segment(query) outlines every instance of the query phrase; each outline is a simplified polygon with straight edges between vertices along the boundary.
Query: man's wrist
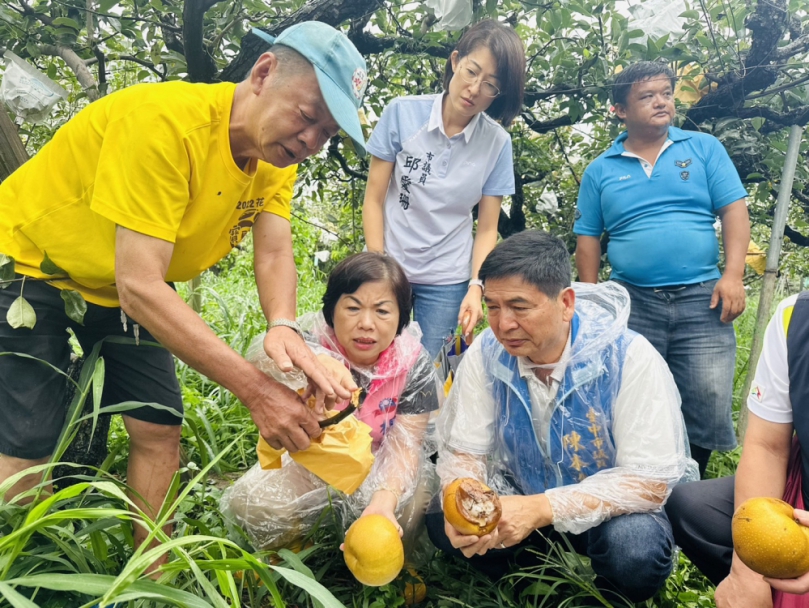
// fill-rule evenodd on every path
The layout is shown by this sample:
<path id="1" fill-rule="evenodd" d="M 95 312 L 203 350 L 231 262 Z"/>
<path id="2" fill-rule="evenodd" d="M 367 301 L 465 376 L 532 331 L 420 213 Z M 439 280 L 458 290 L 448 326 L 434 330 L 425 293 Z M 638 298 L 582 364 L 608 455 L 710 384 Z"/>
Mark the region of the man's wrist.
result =
<path id="1" fill-rule="evenodd" d="M 536 508 L 535 528 L 538 529 L 543 528 L 553 523 L 553 510 L 548 497 L 543 493 L 535 496 Z"/>
<path id="2" fill-rule="evenodd" d="M 269 322 L 268 327 L 268 331 L 273 329 L 277 327 L 286 327 L 291 329 L 295 331 L 298 335 L 303 336 L 302 330 L 298 322 L 294 320 L 286 319 L 282 318 L 278 318 Z"/>

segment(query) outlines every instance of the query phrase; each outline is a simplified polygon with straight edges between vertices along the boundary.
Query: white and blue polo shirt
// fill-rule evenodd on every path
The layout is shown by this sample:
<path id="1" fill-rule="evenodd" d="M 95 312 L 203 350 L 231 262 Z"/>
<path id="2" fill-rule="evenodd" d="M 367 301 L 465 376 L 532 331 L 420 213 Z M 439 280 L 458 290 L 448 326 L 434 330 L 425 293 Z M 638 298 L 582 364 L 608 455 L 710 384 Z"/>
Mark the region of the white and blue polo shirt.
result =
<path id="1" fill-rule="evenodd" d="M 627 133 L 621 134 L 610 148 L 589 165 L 585 171 L 579 192 L 574 230 L 577 235 L 600 237 L 604 231 L 609 233 L 608 255 L 612 269 L 612 277 L 644 288 L 696 283 L 719 278 L 718 261 L 718 244 L 714 224 L 719 209 L 748 195 L 723 145 L 712 135 L 669 127 L 669 138 L 653 166 L 623 148 Z"/>
<path id="2" fill-rule="evenodd" d="M 473 244 L 471 211 L 484 195 L 501 196 L 513 194 L 515 190 L 511 140 L 504 128 L 483 113 L 476 115 L 462 132 L 450 138 L 444 131 L 442 116 L 442 95 L 408 96 L 395 99 L 386 107 L 366 146 L 369 153 L 385 161 L 395 163 L 384 206 L 384 250 L 403 266 L 409 281 L 418 284 L 442 285 L 459 283 L 469 279 Z"/>

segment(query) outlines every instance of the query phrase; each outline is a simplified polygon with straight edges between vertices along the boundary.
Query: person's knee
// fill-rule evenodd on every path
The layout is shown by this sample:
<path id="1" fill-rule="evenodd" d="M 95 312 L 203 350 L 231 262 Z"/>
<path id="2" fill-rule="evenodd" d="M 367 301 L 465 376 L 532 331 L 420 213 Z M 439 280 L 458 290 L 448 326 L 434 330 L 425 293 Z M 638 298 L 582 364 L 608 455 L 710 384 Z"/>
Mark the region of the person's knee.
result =
<path id="1" fill-rule="evenodd" d="M 23 472 L 32 467 L 47 463 L 50 457 L 45 457 L 37 459 L 25 459 L 9 456 L 4 454 L 0 454 L 0 484 L 12 477 Z M 6 491 L 5 495 L 0 495 L 0 500 L 7 502 L 13 500 L 17 496 L 37 486 L 42 480 L 42 471 L 23 475 Z"/>
<path id="2" fill-rule="evenodd" d="M 673 541 L 670 524 L 664 514 L 631 514 L 620 516 L 601 525 L 591 541 L 589 551 L 594 570 L 609 581 L 622 593 L 635 602 L 643 601 L 653 596 L 664 584 L 672 569 L 673 559 Z"/>
<path id="3" fill-rule="evenodd" d="M 139 420 L 125 416 L 124 420 L 127 431 L 130 437 L 131 447 L 135 449 L 179 453 L 179 445 L 182 429 L 180 425 L 163 425 Z"/>
<path id="4" fill-rule="evenodd" d="M 683 483 L 675 486 L 666 503 L 665 507 L 665 511 L 673 531 L 674 537 L 677 538 L 678 534 L 684 527 L 684 522 L 692 511 L 694 494 L 696 486 L 690 483 Z"/>

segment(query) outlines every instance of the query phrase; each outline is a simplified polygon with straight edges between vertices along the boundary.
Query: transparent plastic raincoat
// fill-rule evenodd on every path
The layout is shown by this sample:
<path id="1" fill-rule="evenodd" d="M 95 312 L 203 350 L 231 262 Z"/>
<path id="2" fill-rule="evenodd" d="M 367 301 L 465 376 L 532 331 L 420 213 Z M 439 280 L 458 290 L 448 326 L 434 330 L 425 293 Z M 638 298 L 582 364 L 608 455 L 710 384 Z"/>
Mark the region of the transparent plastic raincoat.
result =
<path id="1" fill-rule="evenodd" d="M 281 468 L 263 470 L 258 462 L 223 494 L 221 508 L 227 518 L 243 527 L 256 548 L 271 550 L 297 546 L 315 524 L 326 506 L 333 503 L 345 529 L 361 515 L 376 491 L 386 489 L 399 497 L 396 515 L 403 529 L 406 548 L 424 514 L 431 490 L 425 486 L 435 477 L 429 473 L 432 466 L 427 456 L 436 450 L 435 442 L 427 431 L 430 413 L 438 407 L 440 393 L 434 365 L 420 343 L 420 331 L 416 323 L 404 328 L 372 368 L 351 365 L 345 358 L 332 330 L 325 322 L 321 312 L 301 317 L 300 322 L 309 346 L 319 355 L 326 353 L 347 364 L 358 386 L 363 390 L 359 409 L 353 414 L 371 426 L 375 461 L 363 483 L 351 496 L 339 492 L 284 454 Z M 248 348 L 247 359 L 263 371 L 294 390 L 306 387 L 306 377 L 297 370 L 284 375 L 264 352 L 262 334 Z"/>
<path id="2" fill-rule="evenodd" d="M 697 479 L 696 464 L 688 457 L 686 436 L 677 388 L 662 358 L 654 351 L 644 365 L 651 366 L 657 380 L 643 398 L 622 406 L 618 422 L 614 406 L 619 396 L 628 349 L 633 340 L 644 340 L 627 328 L 630 304 L 627 292 L 617 283 L 608 282 L 596 285 L 574 283 L 576 299 L 569 346 L 559 363 L 546 367 L 562 372 L 556 394 L 544 417 L 537 415 L 532 405 L 527 379 L 521 375 L 517 358 L 510 356 L 489 329 L 480 336 L 478 347 L 468 351 L 437 423 L 439 442 L 438 473 L 443 485 L 463 475 L 478 478 L 503 495 L 545 493 L 553 509 L 553 527 L 562 532 L 581 533 L 618 514 L 660 511 L 673 485 L 684 479 Z M 462 399 L 464 374 L 483 376 L 479 382 L 495 410 L 488 431 L 491 435 L 487 449 L 464 448 L 464 436 L 480 435 L 481 423 L 468 393 Z M 618 462 L 614 425 L 620 424 L 621 438 L 635 438 L 655 457 Z"/>

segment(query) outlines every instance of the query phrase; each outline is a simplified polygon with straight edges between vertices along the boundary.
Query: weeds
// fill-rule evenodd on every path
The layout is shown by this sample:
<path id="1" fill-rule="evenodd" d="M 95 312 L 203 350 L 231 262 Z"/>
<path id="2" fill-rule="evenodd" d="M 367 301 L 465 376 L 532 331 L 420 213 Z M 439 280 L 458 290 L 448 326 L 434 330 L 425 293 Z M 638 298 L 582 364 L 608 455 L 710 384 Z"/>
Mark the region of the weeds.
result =
<path id="1" fill-rule="evenodd" d="M 229 393 L 184 365 L 177 363 L 186 411 L 182 432 L 183 470 L 176 476 L 166 503 L 154 521 L 137 509 L 123 480 L 129 444 L 120 417 L 112 417 L 109 439 L 110 457 L 91 475 L 76 476 L 77 483 L 47 496 L 44 481 L 32 494 L 40 498 L 27 506 L 18 502 L 0 505 L 0 596 L 13 608 L 74 608 L 114 601 L 133 608 L 160 606 L 202 606 L 395 608 L 405 604 L 403 593 L 408 574 L 381 588 L 364 588 L 349 574 L 338 547 L 344 531 L 327 510 L 307 541 L 310 546 L 299 553 L 283 550 L 275 556 L 253 551 L 243 533 L 224 522 L 217 506 L 224 486 L 255 461 L 256 430 L 246 409 Z M 628 603 L 611 603 L 598 592 L 587 560 L 566 547 L 556 546 L 538 567 L 517 572 L 494 584 L 464 562 L 436 553 L 417 568 L 428 589 L 424 608 L 492 608 L 632 606 Z M 240 353 L 267 327 L 255 292 L 250 254 L 237 251 L 203 278 L 203 317 L 225 341 Z M 713 605 L 713 588 L 681 554 L 665 588 L 641 607 L 700 608 Z M 77 388 L 74 407 L 56 454 L 62 454 L 81 411 L 80 404 L 90 399 L 95 419 L 106 412 L 98 406 L 104 361 L 89 353 Z M 319 308 L 324 276 L 304 253 L 313 250 L 314 234 L 307 234 L 295 251 L 302 278 L 298 294 L 301 312 Z M 755 312 L 752 305 L 737 324 L 739 348 L 736 387 L 741 385 Z M 712 477 L 733 473 L 740 452 L 713 455 L 708 471 Z M 134 548 L 132 526 L 144 526 L 161 544 L 154 548 Z M 163 553 L 171 556 L 156 582 L 144 574 L 151 563 Z M 171 539 L 162 532 L 166 522 L 175 526 Z M 53 464 L 36 468 L 45 478 Z M 735 410 L 742 399 L 736 390 Z"/>

